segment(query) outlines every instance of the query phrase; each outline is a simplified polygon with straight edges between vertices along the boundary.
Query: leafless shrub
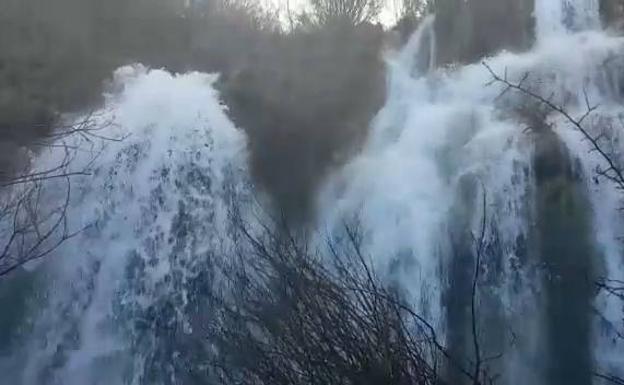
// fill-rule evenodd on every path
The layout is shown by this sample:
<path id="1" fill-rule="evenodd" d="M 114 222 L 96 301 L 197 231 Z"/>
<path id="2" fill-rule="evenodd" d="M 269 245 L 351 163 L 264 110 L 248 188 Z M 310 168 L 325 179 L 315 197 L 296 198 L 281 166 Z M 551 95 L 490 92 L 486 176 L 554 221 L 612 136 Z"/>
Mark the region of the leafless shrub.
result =
<path id="1" fill-rule="evenodd" d="M 227 384 L 445 384 L 443 368 L 454 367 L 472 384 L 486 384 L 479 351 L 474 369 L 465 369 L 447 350 L 438 339 L 434 327 L 414 310 L 398 289 L 388 286 L 376 274 L 361 247 L 362 237 L 357 224 L 345 225 L 341 239 L 331 238 L 319 249 L 311 247 L 304 236 L 296 234 L 281 221 L 269 226 L 259 225 L 261 231 L 253 231 L 249 225 L 238 218 L 235 225 L 239 235 L 237 256 L 220 266 L 223 282 L 213 295 L 214 319 L 209 328 L 208 338 L 214 345 L 214 359 L 210 363 L 219 382 Z"/>
<path id="2" fill-rule="evenodd" d="M 0 196 L 2 200 L 0 207 L 0 276 L 8 274 L 28 262 L 42 258 L 50 254 L 62 244 L 84 230 L 72 228 L 68 218 L 68 211 L 71 201 L 72 186 L 71 181 L 73 177 L 88 175 L 102 148 L 102 142 L 123 140 L 123 138 L 107 137 L 100 132 L 109 126 L 110 122 L 102 123 L 91 114 L 84 119 L 75 124 L 60 126 L 49 134 L 34 141 L 30 144 L 36 151 L 53 150 L 62 154 L 57 161 L 41 169 L 32 169 L 30 164 L 23 165 L 23 172 L 11 176 L 0 182 Z M 81 153 L 89 154 L 87 161 L 81 159 L 78 163 L 77 155 Z"/>

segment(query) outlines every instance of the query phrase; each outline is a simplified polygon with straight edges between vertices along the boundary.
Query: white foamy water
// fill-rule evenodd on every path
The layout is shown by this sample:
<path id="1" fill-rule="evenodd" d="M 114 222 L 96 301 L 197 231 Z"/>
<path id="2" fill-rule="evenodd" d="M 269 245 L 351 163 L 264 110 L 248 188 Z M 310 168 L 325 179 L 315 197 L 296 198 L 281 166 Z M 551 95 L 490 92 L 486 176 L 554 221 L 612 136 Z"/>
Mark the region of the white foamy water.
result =
<path id="1" fill-rule="evenodd" d="M 454 342 L 448 328 L 456 328 L 449 312 L 453 296 L 465 295 L 469 288 L 451 273 L 460 263 L 467 263 L 461 254 L 474 249 L 484 214 L 487 222 L 480 302 L 496 321 L 481 319 L 483 342 L 495 354 L 502 353 L 504 358 L 493 366 L 504 384 L 547 383 L 546 342 L 544 290 L 541 283 L 543 262 L 534 258 L 536 208 L 533 164 L 534 138 L 518 111 L 524 99 L 512 92 L 499 96 L 505 87 L 489 84 L 493 76 L 480 62 L 453 69 L 418 69 L 416 64 L 430 33 L 425 23 L 402 52 L 389 60 L 388 99 L 373 123 L 370 138 L 361 155 L 333 177 L 319 201 L 324 213 L 321 226 L 339 229 L 343 218 L 359 217 L 365 235 L 365 250 L 387 279 L 398 283 L 409 293 L 416 308 L 432 322 L 450 345 Z M 586 124 L 604 127 L 606 118 L 615 127 L 607 140 L 619 154 L 623 150 L 618 139 L 622 127 L 621 86 L 618 75 L 624 67 L 620 56 L 624 50 L 624 40 L 599 32 L 598 2 L 592 0 L 536 1 L 537 43 L 530 52 L 519 54 L 502 53 L 485 60 L 495 73 L 517 83 L 527 74 L 526 86 L 580 117 L 586 108 L 585 97 L 601 107 Z M 621 194 L 606 179 L 597 184 L 593 179 L 595 168 L 601 161 L 578 132 L 556 114 L 550 113 L 546 119 L 568 148 L 584 184 L 591 203 L 591 239 L 600 255 L 592 264 L 605 266 L 607 278 L 621 280 L 624 276 L 621 238 Z M 596 318 L 591 345 L 597 371 L 621 374 L 624 349 L 612 326 L 621 327 L 622 303 L 612 296 L 601 295 L 595 299 L 595 306 L 602 315 Z M 481 208 L 482 194 L 486 194 L 486 213 Z M 505 332 L 496 335 L 496 328 L 505 328 Z"/>
<path id="2" fill-rule="evenodd" d="M 88 227 L 80 235 L 62 245 L 50 258 L 50 277 L 47 285 L 48 299 L 36 314 L 33 329 L 23 348 L 14 348 L 13 359 L 20 362 L 4 362 L 8 378 L 15 384 L 61 384 L 65 385 L 151 383 L 158 377 L 167 378 L 173 355 L 156 358 L 159 343 L 165 343 L 158 330 L 169 324 L 183 325 L 180 334 L 192 338 L 193 328 L 186 309 L 195 303 L 193 282 L 200 282 L 212 258 L 231 247 L 228 243 L 227 218 L 230 199 L 243 202 L 246 189 L 246 140 L 227 118 L 212 86 L 215 76 L 196 73 L 175 76 L 160 70 L 149 70 L 136 66 L 119 69 L 115 76 L 115 93 L 111 94 L 105 108 L 93 115 L 105 128 L 97 133 L 120 141 L 105 141 L 93 152 L 79 153 L 71 166 L 77 169 L 97 156 L 92 168 L 93 175 L 71 179 L 72 194 L 68 221 L 73 228 Z M 35 166 L 46 168 L 60 156 L 54 148 L 40 157 Z M 89 148 L 81 137 L 72 137 L 71 142 L 81 148 Z M 53 196 L 58 185 L 50 184 L 43 191 Z M 156 360 L 162 372 L 156 374 Z"/>
<path id="3" fill-rule="evenodd" d="M 599 0 L 546 0 L 535 2 L 536 36 L 540 39 L 548 38 L 553 35 L 563 34 L 590 29 L 600 29 Z"/>

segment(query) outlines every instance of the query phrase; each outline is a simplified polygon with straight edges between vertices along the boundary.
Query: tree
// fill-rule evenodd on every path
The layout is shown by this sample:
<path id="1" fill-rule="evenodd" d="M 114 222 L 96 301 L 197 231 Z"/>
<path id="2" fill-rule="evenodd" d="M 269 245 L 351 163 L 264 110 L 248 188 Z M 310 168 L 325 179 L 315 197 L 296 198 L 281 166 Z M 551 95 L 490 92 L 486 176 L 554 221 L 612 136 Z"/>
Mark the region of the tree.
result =
<path id="1" fill-rule="evenodd" d="M 314 12 L 314 16 L 321 25 L 333 22 L 346 22 L 352 25 L 356 25 L 371 21 L 378 16 L 383 6 L 382 0 L 310 0 Z"/>
<path id="2" fill-rule="evenodd" d="M 235 212 L 233 216 L 238 248 L 235 257 L 226 259 L 219 267 L 220 283 L 211 300 L 214 311 L 208 330 L 207 340 L 214 345 L 214 354 L 209 365 L 219 384 L 356 384 L 361 385 L 446 384 L 444 368 L 455 368 L 468 383 L 475 385 L 489 383 L 479 348 L 476 320 L 473 324 L 476 353 L 470 369 L 463 367 L 463 358 L 452 357 L 439 340 L 433 326 L 415 312 L 400 290 L 382 281 L 371 267 L 368 259 L 361 247 L 362 237 L 357 222 L 345 224 L 341 235 L 327 240 L 326 244 L 317 249 L 310 246 L 305 236 L 298 235 L 282 220 L 251 226 Z M 476 293 L 479 267 L 477 258 L 473 299 Z M 483 235 L 475 250 L 480 253 L 483 246 Z M 473 300 L 473 315 L 476 319 L 476 306 Z"/>
<path id="3" fill-rule="evenodd" d="M 408 21 L 414 24 L 424 16 L 432 11 L 433 11 L 433 1 L 429 0 L 393 0 L 392 5 L 394 16 L 398 24 L 400 24 Z"/>

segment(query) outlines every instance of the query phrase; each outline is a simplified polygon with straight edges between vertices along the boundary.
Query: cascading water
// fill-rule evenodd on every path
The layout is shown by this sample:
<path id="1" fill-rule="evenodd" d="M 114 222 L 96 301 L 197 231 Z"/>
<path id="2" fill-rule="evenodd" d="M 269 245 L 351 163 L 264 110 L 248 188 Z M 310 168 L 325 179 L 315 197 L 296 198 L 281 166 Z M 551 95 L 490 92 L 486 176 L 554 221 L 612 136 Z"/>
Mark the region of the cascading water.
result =
<path id="1" fill-rule="evenodd" d="M 592 288 L 588 278 L 623 280 L 621 193 L 607 180 L 596 177 L 596 167 L 604 167 L 601 159 L 565 119 L 530 99 L 491 83 L 491 72 L 480 63 L 453 68 L 435 68 L 436 46 L 434 18 L 430 17 L 388 66 L 388 100 L 374 121 L 364 151 L 330 179 L 319 197 L 319 226 L 337 234 L 345 218 L 359 220 L 364 237 L 363 247 L 385 279 L 405 290 L 419 313 L 433 324 L 453 355 L 472 357 L 470 303 L 478 247 L 483 242 L 479 271 L 477 329 L 483 352 L 490 372 L 501 375 L 500 384 L 598 384 L 591 372 L 624 375 L 624 347 L 617 336 L 623 303 Z M 193 376 L 205 363 L 187 359 L 205 348 L 198 332 L 211 314 L 201 307 L 214 279 L 213 262 L 233 247 L 227 218 L 231 201 L 243 206 L 250 200 L 244 135 L 227 119 L 212 87 L 213 77 L 196 73 L 176 76 L 129 66 L 116 72 L 115 91 L 95 119 L 108 128 L 101 135 L 123 141 L 106 140 L 103 148 L 76 155 L 75 166 L 92 162 L 93 175 L 72 177 L 69 222 L 75 229 L 85 229 L 28 273 L 28 280 L 37 281 L 16 332 L 0 348 L 0 371 L 6 384 L 203 384 Z M 624 40 L 600 32 L 597 0 L 536 0 L 537 43 L 532 51 L 520 54 L 502 53 L 485 60 L 492 70 L 514 82 L 529 74 L 524 84 L 561 105 L 574 116 L 583 116 L 587 101 L 601 106 L 583 124 L 616 154 L 621 154 L 622 82 Z M 50 202 L 64 199 L 67 186 L 62 180 L 48 184 L 42 193 Z M 33 168 L 47 168 L 63 156 L 64 147 L 41 154 Z"/>
<path id="2" fill-rule="evenodd" d="M 388 100 L 374 122 L 368 144 L 357 158 L 334 176 L 320 200 L 326 227 L 339 229 L 344 217 L 357 217 L 364 232 L 365 248 L 385 277 L 403 287 L 418 310 L 437 326 L 451 352 L 462 358 L 475 355 L 471 339 L 471 289 L 482 222 L 485 217 L 484 250 L 480 253 L 477 330 L 485 355 L 502 357 L 488 362 L 489 370 L 502 376 L 499 380 L 506 384 L 599 384 L 594 373 L 624 374 L 624 347 L 615 328 L 621 328 L 622 303 L 604 293 L 597 296 L 592 281 L 599 276 L 621 281 L 624 276 L 621 236 L 621 194 L 610 181 L 595 178 L 597 165 L 605 166 L 586 140 L 565 119 L 530 97 L 491 84 L 492 75 L 487 67 L 479 63 L 452 69 L 426 69 L 415 56 L 422 55 L 432 32 L 428 20 L 401 53 L 389 61 Z M 527 74 L 524 85 L 580 118 L 587 109 L 586 101 L 601 106 L 585 123 L 590 129 L 615 154 L 621 154 L 622 87 L 618 75 L 624 68 L 621 58 L 624 40 L 600 32 L 597 0 L 537 0 L 535 6 L 537 44 L 530 52 L 519 54 L 501 53 L 484 61 L 496 73 L 518 83 Z"/>
<path id="3" fill-rule="evenodd" d="M 92 175 L 71 179 L 72 195 L 68 218 L 71 225 L 85 230 L 49 257 L 49 266 L 37 269 L 38 274 L 45 274 L 41 297 L 48 291 L 54 294 L 36 301 L 30 321 L 22 320 L 25 329 L 10 347 L 11 355 L 0 359 L 3 384 L 129 384 L 186 383 L 185 379 L 176 377 L 176 367 L 190 364 L 176 361 L 176 352 L 192 346 L 198 316 L 194 311 L 209 282 L 211 260 L 230 247 L 227 228 L 228 202 L 234 200 L 243 205 L 246 192 L 246 140 L 227 118 L 212 86 L 213 77 L 196 73 L 174 76 L 162 71 L 148 71 L 138 66 L 117 70 L 115 84 L 120 93 L 111 96 L 106 108 L 93 116 L 108 129 L 102 135 L 123 141 L 106 141 L 102 150 L 98 148 Z M 55 148 L 41 156 L 35 166 L 44 168 L 54 165 L 60 151 Z M 93 160 L 93 152 L 77 155 L 72 168 Z M 55 189 L 64 190 L 64 184 L 51 184 L 44 191 L 52 202 Z M 85 143 L 70 143 L 82 149 Z"/>
<path id="4" fill-rule="evenodd" d="M 537 36 L 541 38 L 549 35 L 567 33 L 571 31 L 577 31 L 589 29 L 597 29 L 600 27 L 599 4 L 599 0 L 559 0 L 555 1 L 535 1 L 535 9 Z"/>

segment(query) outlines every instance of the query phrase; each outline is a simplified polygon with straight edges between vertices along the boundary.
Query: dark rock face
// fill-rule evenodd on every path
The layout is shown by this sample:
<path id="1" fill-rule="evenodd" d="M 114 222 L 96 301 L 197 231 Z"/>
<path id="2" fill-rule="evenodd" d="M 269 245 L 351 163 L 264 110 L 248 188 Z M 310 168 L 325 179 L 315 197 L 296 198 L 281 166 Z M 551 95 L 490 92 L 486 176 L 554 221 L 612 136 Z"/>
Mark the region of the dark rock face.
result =
<path id="1" fill-rule="evenodd" d="M 600 0 L 600 10 L 603 22 L 606 27 L 613 28 L 620 31 L 624 30 L 624 0 Z"/>
<path id="2" fill-rule="evenodd" d="M 567 149 L 552 131 L 547 130 L 538 134 L 534 159 L 536 186 L 536 247 L 544 272 L 545 308 L 544 331 L 547 336 L 545 342 L 548 353 L 544 376 L 549 384 L 558 385 L 587 385 L 592 384 L 591 321 L 593 293 L 592 286 L 597 257 L 587 234 L 591 234 L 588 204 L 582 190 L 582 184 L 572 169 Z"/>
<path id="3" fill-rule="evenodd" d="M 470 220 L 473 213 L 476 209 L 474 197 L 478 195 L 478 186 L 472 177 L 464 177 L 458 185 L 460 192 L 458 201 L 455 202 L 453 216 L 454 220 L 450 233 L 451 254 L 448 269 L 448 286 L 444 295 L 444 307 L 446 311 L 447 342 L 449 350 L 454 357 L 473 357 L 471 326 L 471 291 L 476 260 L 474 253 L 474 243 L 471 232 Z M 447 365 L 446 374 L 449 378 L 449 383 L 458 384 L 467 384 L 464 374 L 452 365 Z"/>
<path id="4" fill-rule="evenodd" d="M 485 56 L 493 54 L 503 49 L 516 50 L 528 49 L 533 41 L 533 0 L 438 0 L 435 5 L 436 19 L 436 31 L 438 42 L 438 63 L 442 65 L 455 62 L 466 63 L 475 61 Z"/>

